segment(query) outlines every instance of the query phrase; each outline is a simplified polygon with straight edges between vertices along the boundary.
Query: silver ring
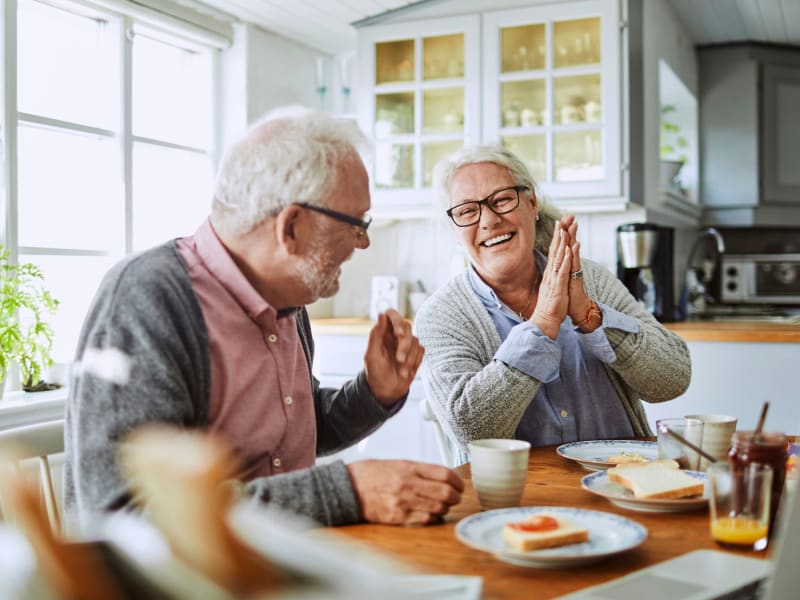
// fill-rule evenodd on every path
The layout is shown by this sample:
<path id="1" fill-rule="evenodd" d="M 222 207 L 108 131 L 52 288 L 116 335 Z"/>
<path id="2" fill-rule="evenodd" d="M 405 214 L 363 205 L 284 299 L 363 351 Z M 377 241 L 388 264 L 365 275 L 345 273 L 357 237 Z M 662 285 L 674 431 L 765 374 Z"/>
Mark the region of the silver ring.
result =
<path id="1" fill-rule="evenodd" d="M 570 274 L 570 278 L 574 280 L 581 279 L 583 278 L 583 274 L 582 269 L 579 269 L 579 270 Z"/>

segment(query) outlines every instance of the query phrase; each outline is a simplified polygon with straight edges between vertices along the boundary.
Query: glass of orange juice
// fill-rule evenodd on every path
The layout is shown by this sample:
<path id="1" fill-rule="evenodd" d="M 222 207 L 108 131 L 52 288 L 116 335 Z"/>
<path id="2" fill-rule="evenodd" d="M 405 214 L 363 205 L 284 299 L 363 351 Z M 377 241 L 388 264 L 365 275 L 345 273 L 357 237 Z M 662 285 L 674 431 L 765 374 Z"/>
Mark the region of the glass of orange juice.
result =
<path id="1" fill-rule="evenodd" d="M 712 537 L 719 545 L 762 550 L 767 548 L 773 471 L 769 464 L 751 463 L 743 467 L 734 469 L 729 462 L 716 462 L 709 466 L 707 473 L 710 492 L 710 528 Z"/>

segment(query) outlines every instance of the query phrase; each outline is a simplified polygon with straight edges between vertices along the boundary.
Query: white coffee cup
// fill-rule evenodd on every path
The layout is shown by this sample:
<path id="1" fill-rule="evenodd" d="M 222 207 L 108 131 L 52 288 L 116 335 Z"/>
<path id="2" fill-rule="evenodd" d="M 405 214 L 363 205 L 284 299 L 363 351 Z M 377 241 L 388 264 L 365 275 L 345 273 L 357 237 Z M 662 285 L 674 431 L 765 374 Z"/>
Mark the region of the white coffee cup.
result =
<path id="1" fill-rule="evenodd" d="M 727 456 L 731 441 L 732 434 L 735 432 L 737 424 L 737 417 L 729 415 L 719 414 L 692 414 L 685 417 L 696 419 L 704 422 L 702 440 L 700 447 L 713 456 L 719 461 L 727 460 Z M 701 457 L 700 470 L 706 470 L 710 462 L 706 459 Z"/>
<path id="2" fill-rule="evenodd" d="M 482 510 L 516 506 L 519 505 L 524 489 L 527 474 L 530 443 L 526 441 L 509 439 L 485 439 L 471 441 L 468 446 L 472 479 Z"/>

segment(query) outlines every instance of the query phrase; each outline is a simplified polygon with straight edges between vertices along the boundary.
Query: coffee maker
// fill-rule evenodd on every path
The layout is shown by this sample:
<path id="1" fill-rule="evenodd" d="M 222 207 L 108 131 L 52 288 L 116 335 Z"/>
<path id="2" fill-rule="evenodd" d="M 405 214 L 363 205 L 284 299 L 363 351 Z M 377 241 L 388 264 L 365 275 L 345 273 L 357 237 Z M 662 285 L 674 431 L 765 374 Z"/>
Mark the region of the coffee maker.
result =
<path id="1" fill-rule="evenodd" d="M 649 223 L 628 223 L 620 225 L 617 229 L 617 276 L 640 303 L 661 322 L 675 321 L 675 312 L 673 288 L 673 229 Z"/>

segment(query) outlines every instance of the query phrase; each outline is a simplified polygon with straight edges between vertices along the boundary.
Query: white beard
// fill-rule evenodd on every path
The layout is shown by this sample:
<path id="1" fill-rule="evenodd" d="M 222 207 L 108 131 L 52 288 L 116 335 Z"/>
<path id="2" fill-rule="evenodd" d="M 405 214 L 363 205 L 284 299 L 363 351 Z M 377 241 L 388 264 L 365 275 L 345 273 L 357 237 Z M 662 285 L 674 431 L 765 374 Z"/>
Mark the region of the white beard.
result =
<path id="1" fill-rule="evenodd" d="M 325 243 L 315 239 L 309 250 L 309 255 L 304 268 L 300 274 L 301 278 L 313 301 L 320 298 L 327 298 L 337 294 L 339 286 L 340 267 L 333 265 Z"/>

